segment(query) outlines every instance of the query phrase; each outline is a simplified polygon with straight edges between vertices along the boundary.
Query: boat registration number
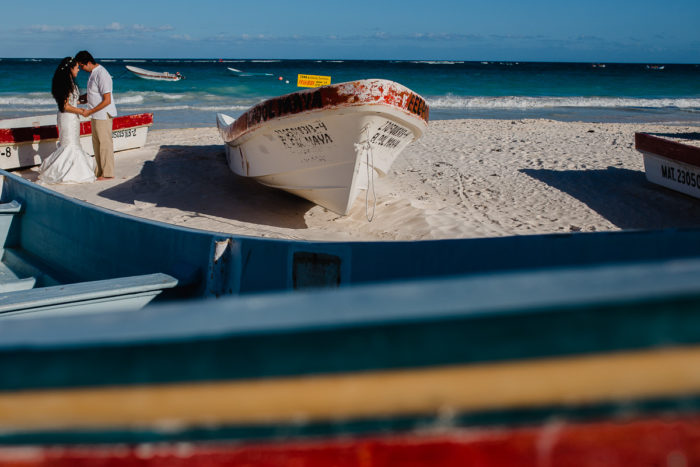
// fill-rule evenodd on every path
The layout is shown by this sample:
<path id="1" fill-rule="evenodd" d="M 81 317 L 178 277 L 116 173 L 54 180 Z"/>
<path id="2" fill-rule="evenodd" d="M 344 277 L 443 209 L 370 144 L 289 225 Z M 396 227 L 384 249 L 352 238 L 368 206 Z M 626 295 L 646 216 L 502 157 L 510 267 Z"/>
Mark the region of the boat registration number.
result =
<path id="1" fill-rule="evenodd" d="M 700 199 L 700 168 L 668 159 L 649 154 L 645 154 L 644 162 L 647 179 L 652 182 L 675 190 Z"/>
<path id="2" fill-rule="evenodd" d="M 125 138 L 129 137 L 136 136 L 136 133 L 137 129 L 135 128 L 130 128 L 128 129 L 118 130 L 113 132 L 113 137 L 116 138 Z"/>
<path id="3" fill-rule="evenodd" d="M 3 148 L 4 147 L 0 147 L 0 157 L 4 156 L 8 158 L 12 157 L 12 151 L 13 147 L 11 146 L 6 146 Z"/>

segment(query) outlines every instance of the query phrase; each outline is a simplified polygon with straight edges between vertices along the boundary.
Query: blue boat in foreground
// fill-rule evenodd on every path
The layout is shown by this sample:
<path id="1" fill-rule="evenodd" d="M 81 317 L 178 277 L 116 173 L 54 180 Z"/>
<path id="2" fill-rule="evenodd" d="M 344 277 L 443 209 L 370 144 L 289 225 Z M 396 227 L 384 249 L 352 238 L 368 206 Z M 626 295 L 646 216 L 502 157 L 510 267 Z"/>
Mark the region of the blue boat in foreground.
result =
<path id="1" fill-rule="evenodd" d="M 68 304 L 59 311 L 34 311 L 30 305 L 0 321 L 0 463 L 16 466 L 95 465 L 301 465 L 310 466 L 471 465 L 696 465 L 700 458 L 700 230 L 633 231 L 414 242 L 323 243 L 241 237 L 168 226 L 88 206 L 4 173 L 1 200 L 10 212 L 4 255 L 21 257 L 36 268 L 30 278 L 6 261 L 23 288 L 34 279 L 36 287 L 1 293 L 22 304 L 22 296 L 48 289 L 53 298 L 75 285 L 90 291 L 106 283 L 162 281 L 150 305 L 138 310 L 118 309 L 109 298 L 79 314 Z"/>

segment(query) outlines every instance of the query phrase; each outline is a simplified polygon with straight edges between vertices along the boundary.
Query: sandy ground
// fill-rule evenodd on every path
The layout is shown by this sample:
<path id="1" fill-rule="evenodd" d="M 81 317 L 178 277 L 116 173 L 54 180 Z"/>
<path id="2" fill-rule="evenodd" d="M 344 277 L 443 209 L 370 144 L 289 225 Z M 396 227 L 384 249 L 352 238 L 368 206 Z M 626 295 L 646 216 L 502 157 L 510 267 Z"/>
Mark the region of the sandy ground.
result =
<path id="1" fill-rule="evenodd" d="M 223 144 L 215 128 L 150 131 L 145 148 L 116 153 L 116 179 L 81 185 L 49 185 L 61 193 L 116 211 L 188 227 L 245 235 L 314 240 L 408 240 L 499 236 L 558 232 L 683 227 L 700 227 L 700 200 L 649 183 L 645 178 L 642 155 L 634 149 L 634 132 L 697 133 L 697 127 L 636 124 L 561 122 L 545 120 L 470 120 L 431 121 L 428 132 L 399 155 L 388 176 L 375 180 L 376 205 L 363 191 L 348 216 L 340 216 L 302 199 L 233 174 L 226 165 Z M 36 181 L 36 168 L 19 172 L 23 177 Z M 376 209 L 371 223 L 367 217 Z"/>

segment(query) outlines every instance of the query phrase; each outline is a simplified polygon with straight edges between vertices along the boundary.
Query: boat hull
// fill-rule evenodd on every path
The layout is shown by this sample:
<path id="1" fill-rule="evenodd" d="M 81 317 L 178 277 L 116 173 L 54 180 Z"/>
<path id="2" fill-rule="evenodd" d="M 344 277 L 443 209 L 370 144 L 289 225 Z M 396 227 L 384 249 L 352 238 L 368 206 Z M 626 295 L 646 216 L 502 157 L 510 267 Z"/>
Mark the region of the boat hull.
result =
<path id="1" fill-rule="evenodd" d="M 56 150 L 59 135 L 56 123 L 56 115 L 44 115 L 34 117 L 0 120 L 0 169 L 8 170 L 39 165 L 43 160 Z M 153 124 L 153 114 L 148 113 L 114 117 L 113 124 L 113 139 L 115 152 L 143 147 L 146 143 L 148 128 Z M 83 149 L 88 155 L 94 155 L 91 124 L 90 120 L 83 120 L 80 126 L 80 142 Z"/>
<path id="2" fill-rule="evenodd" d="M 700 198 L 700 146 L 695 146 L 644 133 L 635 133 L 635 148 L 643 154 L 646 177 L 648 181 L 696 198 Z"/>
<path id="3" fill-rule="evenodd" d="M 345 83 L 292 94 L 265 102 L 251 109 L 236 120 L 220 113 L 217 118 L 217 125 L 226 144 L 227 161 L 232 171 L 239 175 L 253 178 L 263 184 L 290 192 L 342 215 L 347 214 L 360 191 L 368 188 L 378 177 L 386 175 L 397 156 L 413 141 L 421 136 L 427 128 L 427 107 L 422 99 L 403 86 L 384 80 L 368 80 L 352 83 Z M 285 112 L 285 108 L 295 106 L 297 111 Z"/>
<path id="4" fill-rule="evenodd" d="M 697 311 L 700 300 L 700 260 L 692 259 L 482 274 L 440 280 L 400 282 L 289 294 L 266 294 L 152 308 L 133 315 L 121 312 L 4 321 L 0 329 L 0 447 L 0 462 L 32 448 L 36 463 L 109 460 L 112 465 L 191 465 L 195 460 L 210 465 L 469 465 L 468 459 L 485 466 L 519 465 L 586 466 L 664 465 L 669 456 L 687 461 L 667 465 L 697 465 L 700 460 L 698 447 L 700 336 Z M 421 462 L 400 462 L 415 457 Z"/>

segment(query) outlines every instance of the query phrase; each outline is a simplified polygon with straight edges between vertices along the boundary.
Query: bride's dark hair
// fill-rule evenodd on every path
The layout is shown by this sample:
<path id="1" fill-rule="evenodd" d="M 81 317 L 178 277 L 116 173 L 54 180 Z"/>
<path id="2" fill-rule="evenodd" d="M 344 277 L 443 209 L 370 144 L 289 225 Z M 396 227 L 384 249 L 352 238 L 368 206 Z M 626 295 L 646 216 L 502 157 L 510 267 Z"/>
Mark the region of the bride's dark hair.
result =
<path id="1" fill-rule="evenodd" d="M 59 108 L 60 112 L 64 112 L 65 103 L 69 96 L 77 86 L 77 85 L 72 75 L 71 70 L 77 62 L 71 57 L 65 57 L 58 66 L 54 74 L 52 82 L 52 94 Z"/>

